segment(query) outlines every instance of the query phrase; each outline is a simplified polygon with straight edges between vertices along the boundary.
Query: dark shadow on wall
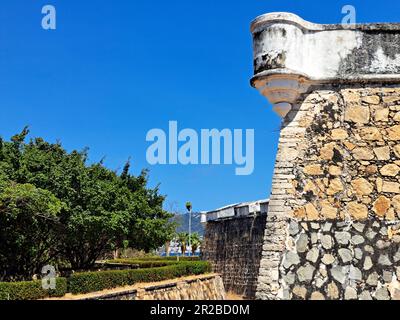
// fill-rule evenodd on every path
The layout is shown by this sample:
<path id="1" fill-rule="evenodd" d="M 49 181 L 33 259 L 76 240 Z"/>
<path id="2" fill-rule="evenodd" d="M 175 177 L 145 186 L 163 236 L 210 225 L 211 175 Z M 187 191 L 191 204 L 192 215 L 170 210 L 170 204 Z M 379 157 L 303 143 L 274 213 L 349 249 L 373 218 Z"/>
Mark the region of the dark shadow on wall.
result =
<path id="1" fill-rule="evenodd" d="M 229 219 L 213 221 L 208 222 L 205 231 L 205 241 L 203 255 L 204 259 L 211 262 L 214 272 L 221 274 L 226 291 L 241 296 L 246 299 L 254 299 L 256 291 L 262 250 L 266 220 L 266 214 L 259 214 L 254 216 L 240 217 Z"/>

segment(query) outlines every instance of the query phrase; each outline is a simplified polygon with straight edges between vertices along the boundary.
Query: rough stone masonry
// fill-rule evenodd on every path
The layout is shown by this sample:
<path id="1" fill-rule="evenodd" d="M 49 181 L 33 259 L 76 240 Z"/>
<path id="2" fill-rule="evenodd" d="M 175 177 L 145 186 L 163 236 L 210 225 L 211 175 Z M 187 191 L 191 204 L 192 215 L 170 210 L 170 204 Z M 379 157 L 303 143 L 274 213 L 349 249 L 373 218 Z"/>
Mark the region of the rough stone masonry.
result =
<path id="1" fill-rule="evenodd" d="M 211 263 L 214 271 L 222 276 L 223 283 L 226 291 L 243 297 L 246 299 L 254 299 L 256 292 L 259 269 L 264 236 L 264 231 L 268 207 L 268 200 L 264 200 L 251 203 L 246 203 L 228 206 L 217 210 L 208 212 L 206 216 L 207 221 L 205 231 L 205 240 L 203 244 L 203 258 Z"/>
<path id="2" fill-rule="evenodd" d="M 255 75 L 251 84 L 268 98 L 283 119 L 267 218 L 256 295 L 258 299 L 322 299 L 400 300 L 400 52 L 400 24 L 368 24 L 351 26 L 313 24 L 289 13 L 272 13 L 257 18 L 252 25 Z"/>

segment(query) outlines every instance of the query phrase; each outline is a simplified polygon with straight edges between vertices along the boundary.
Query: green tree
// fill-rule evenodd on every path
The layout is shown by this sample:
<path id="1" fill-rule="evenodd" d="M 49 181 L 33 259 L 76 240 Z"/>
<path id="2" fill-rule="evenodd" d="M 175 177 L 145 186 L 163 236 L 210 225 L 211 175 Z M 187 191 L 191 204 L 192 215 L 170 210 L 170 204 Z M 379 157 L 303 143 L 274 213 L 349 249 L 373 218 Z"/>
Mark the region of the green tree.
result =
<path id="1" fill-rule="evenodd" d="M 175 223 L 171 221 L 172 214 L 163 209 L 163 204 L 166 197 L 159 194 L 159 185 L 152 189 L 146 187 L 148 183 L 148 170 L 143 170 L 138 177 L 133 176 L 129 174 L 129 161 L 125 166 L 123 175 L 121 180 L 124 187 L 126 187 L 132 196 L 130 213 L 132 212 L 129 229 L 129 233 L 127 238 L 131 247 L 139 250 L 143 250 L 147 253 L 160 247 L 173 238 L 176 227 Z"/>
<path id="2" fill-rule="evenodd" d="M 180 244 L 182 255 L 185 255 L 186 250 L 188 241 L 189 240 L 189 236 L 187 232 L 181 232 L 177 234 L 177 239 L 179 244 Z"/>
<path id="3" fill-rule="evenodd" d="M 29 280 L 33 274 L 40 272 L 41 268 L 46 265 L 57 256 L 57 231 L 59 224 L 59 215 L 64 205 L 52 194 L 45 190 L 39 189 L 32 185 L 28 184 L 19 184 L 11 183 L 10 185 L 3 187 L 0 194 L 0 275 L 3 275 L 3 280 Z"/>
<path id="4" fill-rule="evenodd" d="M 0 178 L 7 182 L 24 185 L 29 184 L 41 190 L 45 190 L 62 204 L 60 211 L 57 215 L 58 222 L 57 237 L 52 246 L 58 252 L 58 256 L 68 260 L 74 269 L 89 269 L 101 255 L 123 245 L 127 240 L 130 247 L 149 251 L 163 245 L 168 237 L 173 226 L 170 221 L 171 215 L 162 209 L 165 197 L 159 194 L 158 187 L 153 189 L 148 188 L 148 172 L 144 170 L 139 176 L 134 176 L 129 173 L 130 165 L 129 160 L 120 175 L 106 168 L 102 162 L 87 165 L 88 150 L 67 152 L 59 143 L 49 143 L 39 138 L 24 142 L 29 131 L 26 127 L 21 133 L 12 137 L 10 142 L 0 141 Z"/>
<path id="5" fill-rule="evenodd" d="M 202 243 L 200 237 L 198 233 L 194 233 L 192 234 L 191 235 L 191 245 L 192 255 L 195 255 L 196 250 L 200 247 L 201 243 Z"/>

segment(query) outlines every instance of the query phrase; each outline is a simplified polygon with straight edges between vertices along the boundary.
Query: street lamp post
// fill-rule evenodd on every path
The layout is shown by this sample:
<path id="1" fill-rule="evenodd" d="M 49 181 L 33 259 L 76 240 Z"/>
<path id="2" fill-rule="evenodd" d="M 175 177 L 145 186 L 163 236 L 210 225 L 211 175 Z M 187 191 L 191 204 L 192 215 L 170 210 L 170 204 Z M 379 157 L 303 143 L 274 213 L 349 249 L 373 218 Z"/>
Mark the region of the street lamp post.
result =
<path id="1" fill-rule="evenodd" d="M 187 211 L 188 209 L 189 217 L 189 237 L 188 241 L 189 247 L 189 256 L 191 256 L 191 226 L 192 210 L 192 206 L 191 202 L 187 202 L 186 205 Z"/>

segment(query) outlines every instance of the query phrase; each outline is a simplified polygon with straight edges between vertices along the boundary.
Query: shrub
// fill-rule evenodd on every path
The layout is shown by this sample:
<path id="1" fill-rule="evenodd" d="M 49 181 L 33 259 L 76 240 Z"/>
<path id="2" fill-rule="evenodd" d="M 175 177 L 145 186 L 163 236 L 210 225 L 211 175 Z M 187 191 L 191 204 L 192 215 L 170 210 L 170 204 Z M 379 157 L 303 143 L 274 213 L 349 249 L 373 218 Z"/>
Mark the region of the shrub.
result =
<path id="1" fill-rule="evenodd" d="M 42 289 L 42 280 L 23 282 L 0 282 L 0 300 L 30 300 L 43 299 L 49 297 L 61 297 L 69 292 L 75 294 L 82 294 L 131 285 L 138 283 L 154 282 L 177 278 L 185 276 L 203 274 L 211 271 L 211 266 L 208 262 L 202 261 L 173 261 L 166 259 L 162 261 L 158 261 L 124 260 L 117 260 L 121 264 L 138 263 L 142 266 L 153 266 L 147 268 L 137 269 L 108 271 L 86 272 L 73 274 L 68 279 L 60 277 L 56 279 L 56 290 L 46 290 Z"/>
<path id="2" fill-rule="evenodd" d="M 175 264 L 183 262 L 194 261 L 200 261 L 200 257 L 179 257 L 179 262 L 176 257 L 146 257 L 148 258 L 134 259 L 136 258 L 130 259 L 121 259 L 107 260 L 105 264 L 117 264 L 136 265 L 140 268 L 146 268 L 161 267 Z"/>
<path id="3" fill-rule="evenodd" d="M 154 282 L 186 276 L 207 273 L 211 271 L 211 267 L 208 262 L 200 261 L 196 261 L 194 262 L 183 262 L 158 268 L 154 268 L 130 270 L 104 271 L 94 272 L 74 273 L 69 279 L 69 291 L 74 294 L 81 294 L 130 285 L 141 282 Z"/>
<path id="4" fill-rule="evenodd" d="M 152 257 L 148 257 L 140 258 L 141 261 L 150 261 L 154 260 L 161 261 L 177 261 L 177 257 L 175 256 L 164 257 L 156 256 L 150 256 Z M 180 255 L 179 260 L 180 261 L 199 261 L 201 257 L 197 256 L 185 256 L 181 257 Z M 134 260 L 136 259 L 131 259 Z M 138 260 L 137 258 L 136 260 Z"/>
<path id="5" fill-rule="evenodd" d="M 126 265 L 132 265 L 137 266 L 137 267 L 142 269 L 149 268 L 163 267 L 165 266 L 177 264 L 177 262 L 175 261 L 155 261 L 157 260 L 151 261 L 153 260 L 147 261 L 138 260 L 126 259 L 120 259 L 116 260 L 112 260 L 106 261 L 105 266 L 113 264 L 114 265 L 119 265 L 117 264 Z"/>
<path id="6" fill-rule="evenodd" d="M 56 290 L 44 290 L 42 287 L 42 281 L 40 280 L 35 281 L 17 282 L 0 282 L 0 300 L 34 300 L 41 299 L 49 297 L 62 297 L 68 292 L 67 287 L 67 278 L 56 278 Z"/>

